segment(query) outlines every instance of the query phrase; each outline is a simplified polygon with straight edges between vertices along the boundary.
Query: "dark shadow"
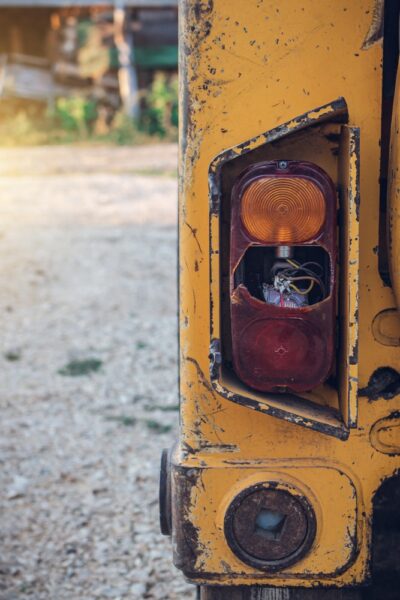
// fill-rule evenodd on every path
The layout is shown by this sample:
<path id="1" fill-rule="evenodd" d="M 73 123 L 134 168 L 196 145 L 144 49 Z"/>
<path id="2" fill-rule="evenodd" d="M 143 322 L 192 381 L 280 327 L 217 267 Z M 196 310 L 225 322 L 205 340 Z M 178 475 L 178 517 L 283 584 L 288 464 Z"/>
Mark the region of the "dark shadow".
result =
<path id="1" fill-rule="evenodd" d="M 365 590 L 362 600 L 398 600 L 400 596 L 400 507 L 400 475 L 386 480 L 378 490 L 374 498 L 373 528 L 372 537 L 372 585 Z"/>

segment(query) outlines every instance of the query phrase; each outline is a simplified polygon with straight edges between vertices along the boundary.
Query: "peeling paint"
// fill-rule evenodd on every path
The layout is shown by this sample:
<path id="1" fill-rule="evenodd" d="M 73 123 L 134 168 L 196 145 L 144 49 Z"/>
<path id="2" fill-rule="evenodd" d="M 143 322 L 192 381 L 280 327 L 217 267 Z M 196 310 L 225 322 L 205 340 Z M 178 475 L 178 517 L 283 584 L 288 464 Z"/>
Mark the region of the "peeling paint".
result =
<path id="1" fill-rule="evenodd" d="M 376 402 L 357 397 L 358 379 L 363 390 L 371 372 L 383 364 L 393 367 L 398 363 L 400 348 L 379 346 L 371 330 L 372 320 L 380 311 L 395 307 L 390 288 L 381 286 L 372 247 L 377 244 L 379 155 L 379 116 L 381 108 L 381 51 L 378 36 L 370 35 L 371 50 L 359 51 L 370 27 L 375 2 L 316 3 L 308 0 L 271 10 L 271 2 L 248 2 L 244 12 L 241 0 L 216 0 L 212 3 L 181 0 L 181 60 L 185 70 L 181 72 L 181 167 L 180 171 L 181 315 L 181 431 L 173 469 L 181 473 L 174 479 L 174 536 L 175 560 L 192 582 L 202 585 L 237 585 L 317 588 L 359 586 L 368 580 L 373 494 L 381 482 L 399 468 L 398 457 L 378 451 L 368 437 L 373 424 L 399 408 L 400 395 L 388 401 L 380 397 Z M 336 391 L 340 384 L 332 379 L 327 386 L 301 398 L 262 397 L 233 381 L 230 370 L 229 339 L 220 337 L 226 327 L 219 307 L 226 275 L 220 268 L 224 257 L 224 230 L 219 221 L 229 203 L 228 191 L 217 188 L 254 156 L 262 157 L 263 152 L 298 152 L 302 143 L 313 162 L 326 161 L 336 182 L 338 163 L 344 153 L 349 168 L 339 187 L 341 196 L 345 187 L 351 195 L 349 259 L 342 282 L 348 286 L 347 334 L 343 358 L 343 381 L 340 411 Z M 310 554 L 292 568 L 269 575 L 241 563 L 230 551 L 223 532 L 223 517 L 232 498 L 248 486 L 277 479 L 296 483 L 316 508 L 317 538 Z M 363 246 L 360 299 L 357 290 L 359 227 Z M 356 135 L 357 126 L 362 131 L 360 165 Z M 235 401 L 235 395 L 250 397 L 249 406 Z M 226 148 L 232 165 L 226 164 L 220 150 Z M 308 73 L 306 84 L 299 63 Z M 344 139 L 349 130 L 346 154 Z M 342 97 L 349 100 L 349 112 Z M 360 327 L 360 348 L 356 343 Z"/>
<path id="2" fill-rule="evenodd" d="M 376 43 L 382 40 L 383 36 L 384 14 L 384 0 L 375 0 L 375 4 L 372 13 L 372 21 L 369 29 L 361 48 L 363 50 L 367 50 Z"/>

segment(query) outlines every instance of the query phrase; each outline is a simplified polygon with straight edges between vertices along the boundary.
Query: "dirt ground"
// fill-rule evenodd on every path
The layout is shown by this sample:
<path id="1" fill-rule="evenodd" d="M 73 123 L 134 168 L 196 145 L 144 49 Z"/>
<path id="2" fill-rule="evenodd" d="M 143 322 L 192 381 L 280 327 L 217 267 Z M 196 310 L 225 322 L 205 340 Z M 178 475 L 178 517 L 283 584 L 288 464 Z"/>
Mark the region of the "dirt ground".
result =
<path id="1" fill-rule="evenodd" d="M 160 450 L 171 445 L 177 434 L 176 199 L 176 149 L 175 145 L 131 148 L 47 148 L 0 150 L 0 328 L 1 332 L 0 425 L 0 600 L 46 599 L 59 600 L 119 599 L 194 599 L 194 591 L 172 566 L 170 541 L 158 533 L 158 478 Z"/>

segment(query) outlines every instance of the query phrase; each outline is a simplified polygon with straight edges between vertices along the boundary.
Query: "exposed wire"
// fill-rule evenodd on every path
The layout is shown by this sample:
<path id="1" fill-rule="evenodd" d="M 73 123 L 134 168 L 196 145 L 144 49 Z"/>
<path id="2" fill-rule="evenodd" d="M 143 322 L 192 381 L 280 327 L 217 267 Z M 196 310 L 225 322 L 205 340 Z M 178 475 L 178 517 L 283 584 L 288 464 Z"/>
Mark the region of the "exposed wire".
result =
<path id="1" fill-rule="evenodd" d="M 321 265 L 316 262 L 310 261 L 302 264 L 289 258 L 284 261 L 279 261 L 272 266 L 271 273 L 273 276 L 274 286 L 281 294 L 293 290 L 299 294 L 306 296 L 311 292 L 315 285 L 319 287 L 322 300 L 326 294 L 325 286 L 322 279 L 323 273 L 323 269 Z M 303 289 L 301 282 L 307 283 L 308 287 Z M 294 282 L 299 282 L 299 284 L 295 284 Z"/>
<path id="2" fill-rule="evenodd" d="M 289 259 L 289 258 L 285 261 L 288 263 L 293 266 L 293 267 L 298 268 L 301 266 L 300 263 L 297 262 L 292 259 Z"/>
<path id="3" fill-rule="evenodd" d="M 306 295 L 309 293 L 310 293 L 314 286 L 314 283 L 318 283 L 318 281 L 316 279 L 310 278 L 311 283 L 310 283 L 309 287 L 305 290 L 301 289 L 295 285 L 296 284 L 291 283 L 291 288 L 295 290 L 298 293 L 302 295 Z M 302 280 L 305 278 L 297 278 Z"/>

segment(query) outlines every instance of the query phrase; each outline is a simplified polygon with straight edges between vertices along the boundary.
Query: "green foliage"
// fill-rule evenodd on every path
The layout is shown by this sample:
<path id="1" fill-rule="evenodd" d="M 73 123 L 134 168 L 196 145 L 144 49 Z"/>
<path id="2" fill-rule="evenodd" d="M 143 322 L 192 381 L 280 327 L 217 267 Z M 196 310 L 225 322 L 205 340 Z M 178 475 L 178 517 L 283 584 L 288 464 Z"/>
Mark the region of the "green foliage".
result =
<path id="1" fill-rule="evenodd" d="M 114 421 L 127 427 L 130 427 L 135 425 L 137 421 L 138 420 L 134 417 L 127 415 L 119 415 L 115 416 L 108 416 L 106 419 L 109 421 Z"/>
<path id="2" fill-rule="evenodd" d="M 155 432 L 156 433 L 161 434 L 168 433 L 172 428 L 172 426 L 168 424 L 162 424 L 157 421 L 150 419 L 145 421 L 145 423 L 149 429 Z"/>
<path id="3" fill-rule="evenodd" d="M 121 111 L 119 111 L 115 116 L 110 126 L 109 131 L 105 136 L 105 138 L 119 145 L 129 145 L 138 141 L 138 132 L 137 127 L 133 120 Z"/>
<path id="4" fill-rule="evenodd" d="M 82 18 L 78 20 L 77 24 L 78 46 L 81 47 L 86 44 L 90 34 L 90 30 L 93 28 L 93 24 L 91 20 Z"/>
<path id="5" fill-rule="evenodd" d="M 50 114 L 50 119 L 53 117 L 60 127 L 67 132 L 77 132 L 83 135 L 89 135 L 92 130 L 98 114 L 97 107 L 97 103 L 93 100 L 78 96 L 59 99 L 56 102 L 55 110 L 53 115 Z"/>
<path id="6" fill-rule="evenodd" d="M 3 102 L 0 106 L 0 137 L 1 145 L 10 146 L 21 144 L 41 144 L 46 143 L 46 137 L 40 129 L 39 124 L 43 119 L 43 112 L 38 111 L 38 107 L 33 105 L 25 106 L 18 102 L 10 106 L 8 102 Z"/>
<path id="7" fill-rule="evenodd" d="M 178 80 L 176 76 L 168 78 L 166 74 L 162 72 L 155 73 L 153 82 L 149 91 L 145 98 L 140 125 L 143 130 L 150 135 L 155 135 L 161 138 L 169 137 L 175 138 L 177 133 L 178 119 Z"/>
<path id="8" fill-rule="evenodd" d="M 178 112 L 178 82 L 176 76 L 168 76 L 164 73 L 158 71 L 149 90 L 143 95 L 140 118 L 137 123 L 120 110 L 111 118 L 110 109 L 95 99 L 81 95 L 58 98 L 53 106 L 46 109 L 38 103 L 12 102 L 0 104 L 0 144 L 4 146 L 54 144 L 62 144 L 80 142 L 113 143 L 119 145 L 139 144 L 148 142 L 150 137 L 172 141 L 177 140 Z"/>
<path id="9" fill-rule="evenodd" d="M 129 415 L 121 414 L 123 415 L 110 415 L 105 417 L 106 421 L 115 422 L 126 427 L 131 427 L 137 424 L 144 423 L 149 430 L 156 434 L 164 434 L 170 432 L 172 428 L 172 425 L 161 423 L 152 419 L 147 419 L 143 420 Z"/>
<path id="10" fill-rule="evenodd" d="M 13 362 L 20 360 L 21 356 L 22 355 L 18 352 L 16 351 L 9 351 L 5 353 L 4 356 L 8 361 Z"/>
<path id="11" fill-rule="evenodd" d="M 98 359 L 92 358 L 81 360 L 73 360 L 66 364 L 63 368 L 58 371 L 59 374 L 65 376 L 71 376 L 73 377 L 86 375 L 90 373 L 99 371 L 102 365 L 102 361 Z"/>
<path id="12" fill-rule="evenodd" d="M 177 405 L 145 405 L 143 409 L 147 412 L 159 411 L 166 412 L 178 412 L 179 410 L 179 404 L 175 404 Z"/>
<path id="13" fill-rule="evenodd" d="M 79 66 L 79 73 L 82 78 L 98 78 L 105 74 L 110 67 L 111 61 L 110 51 L 104 43 L 102 32 L 98 26 L 88 21 L 81 21 L 78 27 L 78 31 L 79 47 L 77 55 L 77 62 Z"/>

